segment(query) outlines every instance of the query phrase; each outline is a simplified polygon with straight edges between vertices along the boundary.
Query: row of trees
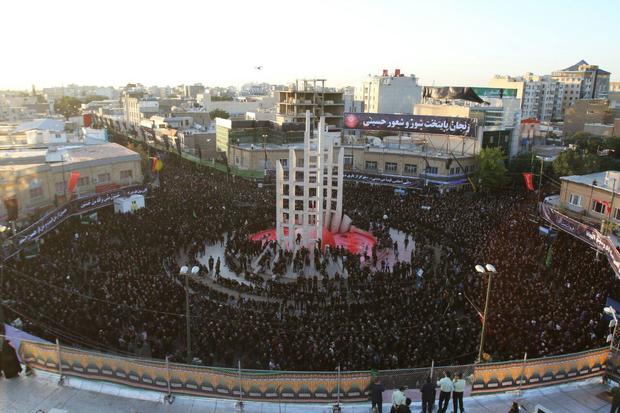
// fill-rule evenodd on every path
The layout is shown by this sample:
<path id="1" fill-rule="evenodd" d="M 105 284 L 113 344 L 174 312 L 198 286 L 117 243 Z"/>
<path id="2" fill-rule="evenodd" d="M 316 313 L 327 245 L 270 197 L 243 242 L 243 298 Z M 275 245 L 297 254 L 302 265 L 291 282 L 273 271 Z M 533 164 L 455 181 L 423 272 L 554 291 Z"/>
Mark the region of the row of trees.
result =
<path id="1" fill-rule="evenodd" d="M 586 133 L 578 133 L 569 139 L 564 140 L 570 146 L 558 155 L 552 163 L 543 163 L 543 175 L 555 178 L 571 175 L 579 175 L 608 170 L 620 170 L 620 137 L 605 138 Z M 531 152 L 521 153 L 508 161 L 501 148 L 485 148 L 479 152 L 476 158 L 476 179 L 483 189 L 491 190 L 501 188 L 508 184 L 523 183 L 522 172 L 540 173 L 540 160 Z"/>
<path id="2" fill-rule="evenodd" d="M 79 115 L 80 113 L 81 105 L 89 103 L 93 101 L 100 101 L 108 99 L 106 96 L 96 95 L 91 95 L 80 99 L 73 97 L 69 96 L 65 96 L 58 100 L 54 104 L 54 111 L 62 115 L 67 119 L 70 117 Z"/>

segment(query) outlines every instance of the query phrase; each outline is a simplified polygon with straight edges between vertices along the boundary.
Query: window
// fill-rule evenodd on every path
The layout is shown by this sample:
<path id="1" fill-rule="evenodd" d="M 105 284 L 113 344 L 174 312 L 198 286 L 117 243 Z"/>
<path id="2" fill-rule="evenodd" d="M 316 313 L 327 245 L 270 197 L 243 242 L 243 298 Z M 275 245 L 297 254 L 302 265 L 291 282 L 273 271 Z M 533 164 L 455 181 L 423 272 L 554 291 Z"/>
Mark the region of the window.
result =
<path id="1" fill-rule="evenodd" d="M 388 172 L 396 172 L 397 170 L 397 163 L 391 162 L 386 162 L 385 165 L 385 171 Z"/>
<path id="2" fill-rule="evenodd" d="M 128 179 L 133 177 L 133 171 L 131 170 L 125 170 L 120 172 L 120 178 L 123 179 Z"/>
<path id="3" fill-rule="evenodd" d="M 56 194 L 64 194 L 66 184 L 63 182 L 56 182 L 55 185 L 55 190 Z"/>
<path id="4" fill-rule="evenodd" d="M 344 155 L 344 165 L 347 166 L 352 166 L 353 164 L 353 155 Z"/>
<path id="5" fill-rule="evenodd" d="M 377 170 L 377 162 L 375 161 L 366 161 L 365 165 L 367 170 Z"/>
<path id="6" fill-rule="evenodd" d="M 88 186 L 90 183 L 90 179 L 87 175 L 86 177 L 81 177 L 78 179 L 78 183 L 77 183 L 79 187 L 81 187 Z M 122 173 L 121 174 L 122 176 Z"/>
<path id="7" fill-rule="evenodd" d="M 579 206 L 579 208 L 582 204 L 582 199 L 580 195 L 573 194 L 571 193 L 569 197 L 569 203 L 570 205 Z"/>
<path id="8" fill-rule="evenodd" d="M 417 172 L 417 165 L 413 164 L 405 164 L 404 169 L 404 173 L 407 174 L 416 174 Z"/>
<path id="9" fill-rule="evenodd" d="M 280 162 L 283 168 L 287 168 L 288 166 L 288 158 L 282 158 L 284 159 L 280 159 Z"/>
<path id="10" fill-rule="evenodd" d="M 592 211 L 593 211 L 600 214 L 604 214 L 605 212 L 605 204 L 597 200 L 593 200 L 592 203 Z"/>
<path id="11" fill-rule="evenodd" d="M 30 198 L 33 199 L 38 198 L 43 196 L 43 188 L 41 187 L 30 188 Z"/>
<path id="12" fill-rule="evenodd" d="M 620 208 L 614 208 L 614 212 L 613 217 L 615 220 L 620 220 Z"/>
<path id="13" fill-rule="evenodd" d="M 425 171 L 426 173 L 431 174 L 437 174 L 438 172 L 438 168 L 436 167 L 432 167 L 428 166 Z"/>
<path id="14" fill-rule="evenodd" d="M 110 173 L 103 173 L 98 175 L 97 180 L 99 184 L 102 184 L 110 182 Z"/>

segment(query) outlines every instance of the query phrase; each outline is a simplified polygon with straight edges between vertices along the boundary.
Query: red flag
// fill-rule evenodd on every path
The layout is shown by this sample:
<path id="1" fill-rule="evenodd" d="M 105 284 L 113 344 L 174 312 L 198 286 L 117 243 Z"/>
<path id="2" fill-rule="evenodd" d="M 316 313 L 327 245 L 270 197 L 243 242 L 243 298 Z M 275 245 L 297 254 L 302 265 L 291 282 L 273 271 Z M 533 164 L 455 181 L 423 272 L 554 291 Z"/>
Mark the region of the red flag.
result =
<path id="1" fill-rule="evenodd" d="M 76 171 L 72 171 L 71 174 L 68 184 L 68 192 L 71 194 L 77 185 L 78 180 L 80 176 L 80 173 Z"/>
<path id="2" fill-rule="evenodd" d="M 533 175 L 532 173 L 524 172 L 523 175 L 525 182 L 526 187 L 531 191 L 534 191 L 533 179 Z"/>

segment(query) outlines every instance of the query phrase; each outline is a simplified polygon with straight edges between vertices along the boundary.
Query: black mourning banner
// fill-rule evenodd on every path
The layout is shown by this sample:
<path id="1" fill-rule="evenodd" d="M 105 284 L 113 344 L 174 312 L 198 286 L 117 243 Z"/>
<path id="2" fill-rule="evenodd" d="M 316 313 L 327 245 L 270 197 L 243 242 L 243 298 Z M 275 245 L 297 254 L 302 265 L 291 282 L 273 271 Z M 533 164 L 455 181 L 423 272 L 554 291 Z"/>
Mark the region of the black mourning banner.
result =
<path id="1" fill-rule="evenodd" d="M 452 100 L 464 100 L 479 103 L 484 103 L 484 100 L 480 98 L 476 92 L 470 87 L 424 87 L 422 94 L 423 98 L 429 98 L 439 100 L 447 99 Z"/>
<path id="2" fill-rule="evenodd" d="M 344 125 L 345 129 L 350 129 L 380 131 L 395 131 L 450 135 L 467 136 L 475 136 L 476 119 L 439 116 L 415 115 L 379 114 L 381 113 L 345 113 L 344 118 Z"/>

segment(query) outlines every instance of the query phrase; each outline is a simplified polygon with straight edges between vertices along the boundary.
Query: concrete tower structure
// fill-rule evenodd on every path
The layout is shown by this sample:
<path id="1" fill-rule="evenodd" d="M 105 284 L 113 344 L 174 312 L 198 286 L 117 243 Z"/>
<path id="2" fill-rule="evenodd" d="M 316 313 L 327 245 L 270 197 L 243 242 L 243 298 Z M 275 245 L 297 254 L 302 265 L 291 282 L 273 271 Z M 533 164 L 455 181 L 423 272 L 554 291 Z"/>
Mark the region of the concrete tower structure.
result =
<path id="1" fill-rule="evenodd" d="M 344 152 L 341 147 L 334 157 L 334 146 L 340 134 L 328 132 L 325 118 L 321 116 L 317 132 L 311 130 L 311 113 L 306 111 L 303 160 L 298 161 L 293 148 L 289 150 L 288 167 L 287 171 L 279 160 L 276 165 L 276 239 L 281 248 L 293 251 L 297 245 L 312 249 L 318 241 L 323 241 L 324 227 L 327 233 L 338 232 L 342 222 L 342 196 Z"/>

